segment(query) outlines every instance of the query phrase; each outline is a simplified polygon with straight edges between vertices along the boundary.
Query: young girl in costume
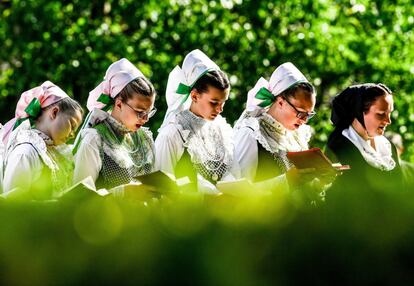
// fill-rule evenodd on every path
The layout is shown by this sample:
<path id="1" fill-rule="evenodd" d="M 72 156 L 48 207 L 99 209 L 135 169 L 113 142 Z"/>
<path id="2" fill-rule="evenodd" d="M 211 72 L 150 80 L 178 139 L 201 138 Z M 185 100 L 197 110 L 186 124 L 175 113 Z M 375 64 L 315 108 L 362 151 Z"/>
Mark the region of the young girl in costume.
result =
<path id="1" fill-rule="evenodd" d="M 242 175 L 254 182 L 269 180 L 280 187 L 289 188 L 287 179 L 285 175 L 292 166 L 287 157 L 287 152 L 307 150 L 311 134 L 310 127 L 305 123 L 315 114 L 314 109 L 316 98 L 314 87 L 310 84 L 306 78 L 293 64 L 288 62 L 281 65 L 274 71 L 269 82 L 261 77 L 252 90 L 248 92 L 246 108 L 234 127 L 235 137 L 235 158 L 238 162 Z M 289 179 L 295 177 L 289 175 Z"/>
<path id="2" fill-rule="evenodd" d="M 124 58 L 110 65 L 105 75 L 103 82 L 90 92 L 88 99 L 87 106 L 90 112 L 74 145 L 75 162 L 74 183 L 78 182 L 86 177 L 91 176 L 97 188 L 110 188 L 134 181 L 135 177 L 149 173 L 154 169 L 154 144 L 152 134 L 149 129 L 142 127 L 154 114 L 156 110 L 154 106 L 155 92 L 153 85 L 134 65 Z"/>
<path id="3" fill-rule="evenodd" d="M 10 193 L 24 194 L 33 199 L 48 199 L 58 196 L 59 192 L 70 186 L 72 182 L 73 166 L 73 160 L 70 150 L 64 143 L 73 136 L 81 122 L 83 111 L 80 105 L 57 86 L 50 81 L 46 81 L 41 85 L 25 92 L 21 96 L 17 104 L 15 117 L 5 125 L 2 131 L 2 140 L 5 147 L 3 166 L 3 192 L 8 195 Z"/>
<path id="4" fill-rule="evenodd" d="M 233 177 L 230 171 L 233 165 L 233 155 L 232 128 L 220 114 L 223 110 L 224 103 L 228 98 L 230 86 L 226 74 L 209 58 L 199 50 L 194 50 L 185 57 L 181 68 L 177 65 L 170 74 L 167 86 L 166 97 L 168 108 L 165 118 L 155 142 L 156 150 L 156 167 L 161 170 L 179 177 L 188 176 L 193 182 L 198 183 L 198 189 L 202 192 L 213 193 L 218 192 L 214 185 L 217 181 L 229 179 Z"/>
<path id="5" fill-rule="evenodd" d="M 391 113 L 393 109 L 393 98 L 391 90 L 383 84 L 364 83 L 364 84 L 350 86 L 335 97 L 332 103 L 332 114 L 331 119 L 336 128 L 328 138 L 327 153 L 333 161 L 338 161 L 344 164 L 350 165 L 351 169 L 343 173 L 337 180 L 336 185 L 342 185 L 349 189 L 362 191 L 376 189 L 401 189 L 402 181 L 402 174 L 396 148 L 384 135 L 385 128 L 391 123 Z"/>

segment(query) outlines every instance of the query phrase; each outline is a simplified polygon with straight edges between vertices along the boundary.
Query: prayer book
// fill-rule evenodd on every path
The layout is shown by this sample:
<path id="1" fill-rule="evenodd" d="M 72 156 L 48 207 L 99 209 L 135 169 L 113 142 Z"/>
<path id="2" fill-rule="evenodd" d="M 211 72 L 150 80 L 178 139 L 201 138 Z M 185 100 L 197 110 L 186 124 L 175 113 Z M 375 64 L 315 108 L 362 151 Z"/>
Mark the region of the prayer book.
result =
<path id="1" fill-rule="evenodd" d="M 102 189 L 96 190 L 96 188 L 93 179 L 89 176 L 71 187 L 62 192 L 60 196 L 59 195 L 59 199 L 70 200 L 77 199 L 81 199 L 92 196 L 101 197 L 102 197 L 110 196 L 111 194 L 108 190 L 104 189 Z"/>
<path id="2" fill-rule="evenodd" d="M 288 159 L 294 164 L 296 168 L 300 170 L 303 169 L 309 169 L 317 171 L 333 171 L 333 172 L 345 170 L 350 169 L 350 165 L 342 165 L 339 163 L 332 163 L 319 148 L 313 148 L 308 150 L 296 152 L 288 152 L 287 155 Z"/>

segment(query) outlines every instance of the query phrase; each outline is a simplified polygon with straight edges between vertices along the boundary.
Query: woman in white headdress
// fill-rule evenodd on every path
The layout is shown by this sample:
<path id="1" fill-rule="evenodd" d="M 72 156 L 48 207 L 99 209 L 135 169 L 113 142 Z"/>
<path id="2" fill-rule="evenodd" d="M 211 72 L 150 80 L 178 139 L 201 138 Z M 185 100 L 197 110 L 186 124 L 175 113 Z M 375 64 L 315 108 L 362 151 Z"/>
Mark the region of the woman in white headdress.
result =
<path id="1" fill-rule="evenodd" d="M 202 192 L 211 193 L 217 192 L 215 185 L 217 181 L 233 178 L 233 155 L 232 128 L 220 114 L 223 110 L 224 103 L 228 99 L 230 86 L 228 78 L 212 60 L 199 50 L 194 50 L 185 57 L 182 67 L 176 66 L 169 76 L 166 94 L 168 108 L 165 118 L 155 142 L 156 152 L 156 165 L 158 169 L 174 175 L 178 178 L 188 176 L 194 183 L 198 183 L 198 190 Z"/>
<path id="2" fill-rule="evenodd" d="M 291 63 L 287 62 L 279 66 L 273 73 L 269 81 L 260 78 L 253 89 L 248 92 L 246 109 L 236 123 L 234 128 L 236 145 L 235 150 L 235 156 L 243 176 L 255 182 L 260 182 L 274 178 L 277 186 L 289 188 L 285 173 L 292 167 L 287 157 L 287 152 L 307 150 L 311 134 L 310 127 L 305 123 L 315 114 L 314 109 L 316 98 L 314 87 L 310 84 L 304 75 Z"/>
<path id="3" fill-rule="evenodd" d="M 134 181 L 135 177 L 149 173 L 154 169 L 154 144 L 152 134 L 149 129 L 142 127 L 154 114 L 156 110 L 154 106 L 155 90 L 150 81 L 127 59 L 124 58 L 111 64 L 106 72 L 103 82 L 90 92 L 88 99 L 87 106 L 90 111 L 74 144 L 75 163 L 74 182 L 78 182 L 90 175 L 98 188 L 104 187 L 109 188 Z"/>
<path id="4" fill-rule="evenodd" d="M 61 89 L 50 81 L 46 81 L 40 86 L 31 89 L 22 93 L 16 107 L 15 118 L 6 123 L 2 129 L 1 143 L 4 147 L 3 176 L 3 190 L 6 196 L 23 196 L 29 199 L 50 199 L 59 196 L 60 192 L 70 186 L 72 182 L 73 166 L 73 160 L 69 147 L 65 144 L 68 139 L 74 135 L 82 120 L 83 110 L 79 103 L 72 99 Z"/>

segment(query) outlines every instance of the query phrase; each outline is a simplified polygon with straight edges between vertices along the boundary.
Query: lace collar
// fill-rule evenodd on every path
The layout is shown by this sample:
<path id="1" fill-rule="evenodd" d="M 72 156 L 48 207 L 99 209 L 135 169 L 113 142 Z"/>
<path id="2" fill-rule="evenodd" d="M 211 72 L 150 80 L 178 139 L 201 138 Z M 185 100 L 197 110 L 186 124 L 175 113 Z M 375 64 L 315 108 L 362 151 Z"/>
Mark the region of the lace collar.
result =
<path id="1" fill-rule="evenodd" d="M 234 149 L 232 134 L 233 134 L 231 126 L 227 123 L 225 119 L 219 115 L 212 121 L 206 120 L 197 116 L 189 110 L 184 110 L 176 115 L 172 122 L 178 129 L 184 141 L 182 146 L 186 147 L 191 157 L 191 161 L 198 171 L 206 178 L 215 181 L 221 178 L 229 169 L 232 164 L 233 158 L 233 147 Z M 169 126 L 167 124 L 164 128 Z"/>
<path id="2" fill-rule="evenodd" d="M 245 111 L 235 125 L 235 130 L 245 127 L 252 129 L 254 138 L 268 151 L 274 153 L 281 151 L 287 152 L 294 151 L 308 150 L 308 143 L 311 137 L 311 128 L 307 125 L 302 125 L 297 129 L 292 131 L 287 129 L 279 122 L 270 115 L 263 109 L 257 109 L 252 111 Z"/>
<path id="3" fill-rule="evenodd" d="M 396 165 L 396 163 L 392 157 L 392 148 L 391 144 L 385 136 L 375 136 L 374 138 L 376 149 L 373 148 L 369 142 L 369 140 L 364 140 L 356 131 L 351 125 L 349 128 L 343 130 L 341 134 L 351 141 L 357 148 L 363 157 L 366 162 L 370 165 L 378 169 L 385 171 L 390 171 L 394 169 Z"/>
<path id="4" fill-rule="evenodd" d="M 267 130 L 271 131 L 271 135 L 275 134 L 279 134 L 281 136 L 286 136 L 288 132 L 288 130 L 279 122 L 270 115 L 268 113 L 264 112 L 260 117 L 260 122 Z"/>
<path id="5" fill-rule="evenodd" d="M 57 164 L 51 158 L 48 151 L 56 149 L 56 147 L 50 137 L 45 134 L 37 129 L 31 128 L 29 121 L 24 122 L 11 133 L 7 144 L 6 153 L 5 157 L 7 161 L 9 155 L 14 149 L 18 145 L 22 143 L 30 143 L 37 152 L 45 164 L 52 170 L 54 170 L 58 168 Z"/>
<path id="6" fill-rule="evenodd" d="M 128 134 L 131 133 L 133 132 L 126 127 L 120 122 L 110 115 L 108 113 L 107 121 L 117 136 L 123 137 Z"/>
<path id="7" fill-rule="evenodd" d="M 203 118 L 198 116 L 189 110 L 186 110 L 182 111 L 181 115 L 187 119 L 195 129 L 202 128 L 206 123 L 207 125 L 209 121 L 208 121 Z M 215 121 L 210 121 L 213 122 Z"/>
<path id="8" fill-rule="evenodd" d="M 37 129 L 36 130 L 35 128 L 31 130 L 36 134 L 44 141 L 47 146 L 55 146 L 55 145 L 52 139 L 47 135 L 41 131 Z"/>
<path id="9" fill-rule="evenodd" d="M 94 109 L 91 113 L 90 117 L 87 120 L 87 127 L 93 128 L 95 126 L 100 123 L 105 122 L 109 125 L 116 135 L 122 137 L 129 133 L 133 132 L 126 127 L 120 122 L 113 117 L 108 112 L 98 109 Z"/>

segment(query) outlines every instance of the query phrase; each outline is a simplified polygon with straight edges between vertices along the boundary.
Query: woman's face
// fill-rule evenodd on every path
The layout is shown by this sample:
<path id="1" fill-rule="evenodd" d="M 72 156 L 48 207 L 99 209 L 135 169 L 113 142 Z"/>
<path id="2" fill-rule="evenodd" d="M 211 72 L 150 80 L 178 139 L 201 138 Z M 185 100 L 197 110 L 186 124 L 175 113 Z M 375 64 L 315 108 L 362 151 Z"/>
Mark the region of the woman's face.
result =
<path id="1" fill-rule="evenodd" d="M 153 110 L 155 97 L 153 96 L 144 96 L 139 94 L 135 94 L 132 98 L 128 99 L 126 102 L 122 102 L 120 99 L 116 99 L 115 104 L 118 110 L 118 114 L 117 119 L 119 119 L 123 125 L 131 131 L 136 131 L 147 122 L 154 112 L 150 112 Z"/>
<path id="2" fill-rule="evenodd" d="M 50 110 L 51 114 L 51 118 L 49 128 L 49 134 L 48 134 L 53 141 L 55 145 L 60 145 L 66 143 L 70 139 L 74 137 L 76 132 L 82 121 L 82 115 L 80 111 L 76 111 L 75 114 L 71 115 L 60 111 L 58 107 L 54 107 Z"/>
<path id="3" fill-rule="evenodd" d="M 207 120 L 214 120 L 223 110 L 225 102 L 228 98 L 229 94 L 229 89 L 221 90 L 215 87 L 209 86 L 207 92 L 199 93 L 197 90 L 193 89 L 190 94 L 192 101 L 190 109 L 194 114 Z"/>
<path id="4" fill-rule="evenodd" d="M 384 134 L 386 128 L 391 122 L 391 113 L 393 110 L 393 100 L 392 95 L 387 94 L 377 98 L 366 113 L 364 113 L 364 121 L 367 132 L 370 137 L 378 136 Z"/>
<path id="5" fill-rule="evenodd" d="M 316 101 L 316 97 L 314 94 L 310 95 L 302 90 L 298 90 L 295 94 L 295 96 L 286 98 L 279 95 L 268 111 L 268 114 L 274 118 L 280 123 L 288 130 L 294 130 L 299 128 L 302 124 L 306 123 L 308 119 L 308 115 L 313 113 Z"/>

